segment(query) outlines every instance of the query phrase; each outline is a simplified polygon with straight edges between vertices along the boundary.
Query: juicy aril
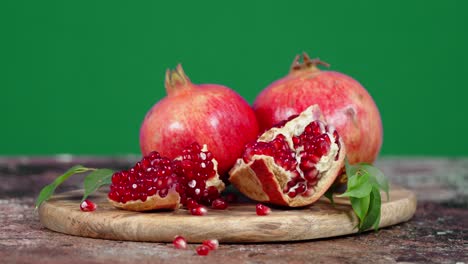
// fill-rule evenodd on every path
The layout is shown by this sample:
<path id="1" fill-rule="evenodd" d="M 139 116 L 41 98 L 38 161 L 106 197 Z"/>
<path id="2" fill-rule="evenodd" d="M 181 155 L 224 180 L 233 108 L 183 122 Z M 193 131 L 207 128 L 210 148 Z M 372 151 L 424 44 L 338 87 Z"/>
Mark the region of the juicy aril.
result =
<path id="1" fill-rule="evenodd" d="M 327 125 L 318 106 L 313 104 L 299 115 L 292 116 L 263 133 L 255 142 L 247 144 L 242 157 L 237 162 L 230 172 L 230 182 L 244 194 L 253 200 L 285 206 L 295 207 L 309 205 L 321 197 L 334 181 L 343 167 L 345 154 L 345 147 L 341 138 L 333 126 Z"/>
<path id="2" fill-rule="evenodd" d="M 316 104 L 321 108 L 327 122 L 335 127 L 343 138 L 347 151 L 348 159 L 350 163 L 366 162 L 371 163 L 377 158 L 382 142 L 382 126 L 380 114 L 371 96 L 357 81 L 348 76 L 338 72 L 330 71 L 322 71 L 317 68 L 319 64 L 326 64 L 316 59 L 312 60 L 304 52 L 302 64 L 298 61 L 300 56 L 296 56 L 290 72 L 287 76 L 271 84 L 259 94 L 254 103 L 254 107 L 261 130 L 264 130 L 294 114 L 298 114 L 311 105 Z"/>
<path id="3" fill-rule="evenodd" d="M 183 147 L 195 141 L 210 146 L 210 150 L 219 162 L 218 167 L 219 173 L 223 176 L 234 164 L 236 159 L 241 155 L 243 146 L 257 137 L 259 130 L 254 111 L 245 100 L 232 90 L 224 86 L 212 84 L 195 85 L 188 78 L 179 64 L 176 69 L 167 71 L 165 83 L 167 96 L 155 104 L 147 114 L 140 129 L 140 145 L 143 155 L 147 155 L 152 151 L 156 150 L 162 155 L 171 158 L 177 157 Z"/>
<path id="4" fill-rule="evenodd" d="M 180 156 L 173 160 L 162 156 L 157 152 L 153 151 L 146 156 L 133 167 L 128 170 L 121 171 L 113 174 L 108 197 L 109 201 L 116 207 L 128 210 L 139 211 L 144 211 L 162 209 L 176 209 L 183 205 L 188 205 L 189 203 L 195 207 L 199 208 L 199 203 L 204 204 L 210 204 L 220 197 L 220 192 L 224 190 L 225 184 L 221 181 L 217 172 L 217 162 L 214 158 L 212 153 L 208 150 L 206 144 L 202 147 L 197 143 L 193 143 L 180 152 Z"/>

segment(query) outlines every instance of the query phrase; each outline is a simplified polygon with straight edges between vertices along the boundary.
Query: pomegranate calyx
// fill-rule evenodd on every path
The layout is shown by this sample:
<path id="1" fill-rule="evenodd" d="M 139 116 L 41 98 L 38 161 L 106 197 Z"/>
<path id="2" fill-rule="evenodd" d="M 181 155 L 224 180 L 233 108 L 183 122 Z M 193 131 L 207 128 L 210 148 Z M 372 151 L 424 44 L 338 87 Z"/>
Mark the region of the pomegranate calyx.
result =
<path id="1" fill-rule="evenodd" d="M 306 52 L 303 52 L 302 57 L 302 62 L 300 62 L 301 56 L 302 55 L 296 55 L 290 68 L 290 72 L 292 73 L 296 72 L 309 71 L 315 72 L 316 71 L 321 71 L 318 67 L 319 65 L 327 67 L 327 69 L 331 65 L 321 60 L 318 58 L 310 59 L 310 58 Z"/>
<path id="2" fill-rule="evenodd" d="M 183 69 L 181 64 L 178 64 L 176 68 L 177 69 L 171 70 L 173 69 L 168 69 L 166 70 L 165 81 L 165 86 L 168 97 L 169 96 L 177 94 L 183 91 L 191 89 L 192 84 L 189 78 L 185 73 Z"/>

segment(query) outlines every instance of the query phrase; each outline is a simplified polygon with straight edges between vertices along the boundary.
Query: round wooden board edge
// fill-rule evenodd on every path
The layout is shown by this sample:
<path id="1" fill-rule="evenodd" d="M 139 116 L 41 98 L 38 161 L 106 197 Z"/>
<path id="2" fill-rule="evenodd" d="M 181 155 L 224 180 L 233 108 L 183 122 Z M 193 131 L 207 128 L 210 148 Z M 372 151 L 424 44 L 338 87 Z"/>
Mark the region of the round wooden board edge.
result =
<path id="1" fill-rule="evenodd" d="M 77 236 L 115 240 L 154 242 L 171 242 L 175 235 L 183 235 L 191 242 L 199 242 L 208 238 L 215 238 L 224 243 L 280 242 L 281 241 L 300 241 L 348 235 L 359 233 L 355 227 L 358 221 L 350 207 L 342 204 L 340 210 L 334 210 L 334 215 L 332 219 L 327 215 L 313 215 L 286 216 L 280 210 L 276 210 L 278 214 L 261 217 L 255 215 L 235 217 L 225 220 L 224 225 L 220 225 L 214 217 L 209 215 L 201 217 L 187 215 L 192 223 L 187 223 L 185 216 L 179 216 L 167 221 L 149 223 L 146 217 L 150 214 L 124 211 L 113 209 L 127 217 L 113 218 L 113 223 L 107 224 L 98 223 L 94 224 L 91 220 L 94 212 L 90 213 L 85 213 L 78 210 L 68 210 L 54 205 L 59 199 L 77 191 L 72 191 L 55 196 L 50 202 L 44 202 L 39 208 L 39 219 L 46 228 L 61 233 Z M 391 200 L 386 203 L 383 194 L 380 228 L 386 227 L 408 221 L 412 218 L 416 210 L 417 201 L 414 193 L 406 189 L 396 186 L 392 186 L 391 193 Z M 149 226 L 148 230 L 125 230 L 129 225 L 131 221 L 136 221 L 138 226 Z M 399 191 L 404 194 L 402 199 L 392 200 L 392 195 Z M 152 217 L 156 216 L 160 213 L 154 213 Z M 203 230 L 195 230 L 201 226 Z M 343 205 L 349 208 L 343 210 Z M 322 201 L 323 206 L 328 203 Z M 177 228 L 180 232 L 176 233 Z"/>

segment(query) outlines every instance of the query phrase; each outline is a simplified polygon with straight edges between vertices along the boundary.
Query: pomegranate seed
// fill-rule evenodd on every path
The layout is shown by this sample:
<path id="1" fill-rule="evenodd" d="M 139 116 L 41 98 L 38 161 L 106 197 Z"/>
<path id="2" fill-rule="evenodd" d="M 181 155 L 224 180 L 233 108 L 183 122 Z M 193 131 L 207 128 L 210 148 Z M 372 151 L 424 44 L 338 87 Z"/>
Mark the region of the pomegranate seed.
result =
<path id="1" fill-rule="evenodd" d="M 173 244 L 175 248 L 180 249 L 186 249 L 187 247 L 187 243 L 185 238 L 181 236 L 176 236 L 173 241 Z"/>
<path id="2" fill-rule="evenodd" d="M 95 211 L 97 207 L 97 205 L 91 201 L 87 199 L 83 201 L 80 205 L 81 212 L 82 211 L 87 211 L 85 212 Z"/>
<path id="3" fill-rule="evenodd" d="M 296 184 L 295 178 L 292 179 L 292 180 L 287 183 L 287 187 L 290 188 L 294 187 Z"/>
<path id="4" fill-rule="evenodd" d="M 111 191 L 110 193 L 109 191 L 108 197 L 109 199 L 114 200 L 118 200 L 119 198 L 119 196 L 117 192 L 113 191 Z"/>
<path id="5" fill-rule="evenodd" d="M 222 198 L 219 198 L 215 199 L 212 203 L 212 208 L 214 209 L 225 210 L 228 206 L 227 202 L 223 199 Z"/>
<path id="6" fill-rule="evenodd" d="M 150 196 L 157 194 L 156 193 L 157 189 L 152 187 L 149 187 L 147 192 L 149 197 Z"/>
<path id="7" fill-rule="evenodd" d="M 196 248 L 196 250 L 197 254 L 201 256 L 205 256 L 209 254 L 210 250 L 211 249 L 207 246 L 205 245 L 201 245 Z"/>
<path id="8" fill-rule="evenodd" d="M 146 157 L 142 159 L 141 163 L 142 169 L 146 170 L 146 169 L 150 168 L 151 164 L 151 161 L 149 157 Z"/>
<path id="9" fill-rule="evenodd" d="M 306 171 L 305 170 L 304 177 L 308 182 L 312 182 L 316 180 L 318 176 L 319 172 L 318 171 L 315 167 L 312 167 L 310 170 Z"/>
<path id="10" fill-rule="evenodd" d="M 160 155 L 158 152 L 154 151 L 153 151 L 149 153 L 148 156 L 148 157 L 153 161 L 161 156 Z"/>
<path id="11" fill-rule="evenodd" d="M 317 156 L 311 153 L 305 153 L 302 157 L 301 162 L 301 166 L 307 166 L 302 170 L 305 170 L 310 169 L 313 165 L 317 164 L 320 160 L 320 157 Z M 307 161 L 307 164 L 303 164 L 306 163 Z"/>
<path id="12" fill-rule="evenodd" d="M 210 248 L 210 250 L 214 250 L 218 249 L 219 245 L 219 241 L 216 239 L 212 239 L 210 240 L 205 240 L 201 243 L 204 245 Z"/>
<path id="13" fill-rule="evenodd" d="M 276 139 L 272 141 L 273 145 L 273 147 L 277 150 L 281 150 L 283 147 L 283 142 L 277 138 Z"/>
<path id="14" fill-rule="evenodd" d="M 163 189 L 158 192 L 160 193 L 158 193 L 161 198 L 162 198 L 166 197 L 168 193 L 168 189 Z"/>
<path id="15" fill-rule="evenodd" d="M 259 204 L 256 205 L 256 214 L 260 216 L 264 216 L 270 214 L 271 210 L 270 208 L 264 205 L 259 203 Z"/>
<path id="16" fill-rule="evenodd" d="M 301 139 L 298 137 L 294 136 L 293 138 L 292 136 L 292 140 L 295 147 L 296 146 L 300 144 L 301 143 Z"/>
<path id="17" fill-rule="evenodd" d="M 299 183 L 297 188 L 296 189 L 296 193 L 303 193 L 306 189 L 307 188 L 305 184 L 303 183 Z"/>
<path id="18" fill-rule="evenodd" d="M 198 207 L 193 207 L 195 208 L 190 209 L 191 214 L 194 215 L 198 216 L 202 216 L 207 214 L 207 209 L 203 206 L 196 206 Z"/>
<path id="19" fill-rule="evenodd" d="M 120 183 L 121 177 L 122 174 L 119 172 L 117 172 L 113 174 L 112 178 L 112 182 L 113 184 L 117 184 Z"/>
<path id="20" fill-rule="evenodd" d="M 193 208 L 197 207 L 200 205 L 194 200 L 189 198 L 188 200 L 187 198 L 187 202 L 186 206 L 190 211 Z"/>
<path id="21" fill-rule="evenodd" d="M 300 168 L 303 172 L 304 171 L 310 170 L 316 167 L 315 166 L 316 163 L 309 159 L 305 159 L 301 161 Z"/>

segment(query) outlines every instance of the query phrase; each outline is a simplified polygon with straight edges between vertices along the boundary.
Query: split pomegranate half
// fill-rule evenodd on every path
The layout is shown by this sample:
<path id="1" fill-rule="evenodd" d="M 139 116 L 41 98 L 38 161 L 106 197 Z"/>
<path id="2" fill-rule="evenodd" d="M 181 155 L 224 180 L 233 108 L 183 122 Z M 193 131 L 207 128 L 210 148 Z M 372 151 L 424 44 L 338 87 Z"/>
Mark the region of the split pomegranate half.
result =
<path id="1" fill-rule="evenodd" d="M 224 190 L 225 186 L 217 172 L 217 162 L 205 144 L 202 148 L 198 143 L 193 143 L 182 151 L 182 155 L 173 160 L 162 156 L 157 152 L 152 152 L 143 158 L 130 169 L 114 173 L 110 187 L 108 198 L 111 204 L 118 208 L 135 211 L 143 211 L 163 209 L 176 209 L 185 204 L 190 200 L 203 204 L 211 205 L 213 201 L 220 197 L 220 192 Z"/>
<path id="2" fill-rule="evenodd" d="M 245 195 L 254 200 L 283 206 L 298 207 L 311 204 L 321 197 L 332 184 L 341 171 L 344 165 L 345 153 L 345 145 L 335 128 L 326 123 L 318 105 L 313 105 L 308 108 L 298 115 L 293 116 L 263 133 L 255 142 L 246 145 L 242 158 L 238 159 L 235 165 L 230 172 L 230 182 Z"/>

